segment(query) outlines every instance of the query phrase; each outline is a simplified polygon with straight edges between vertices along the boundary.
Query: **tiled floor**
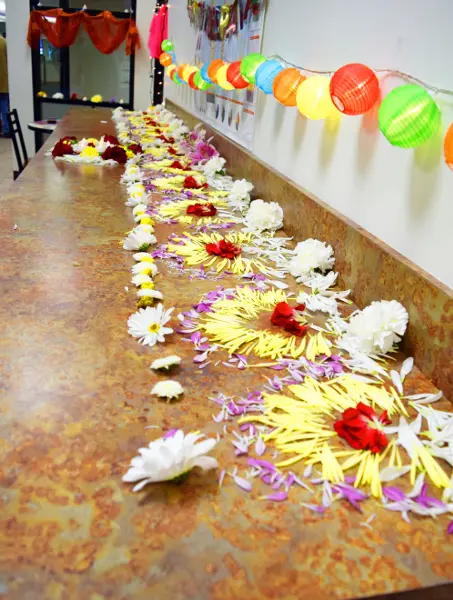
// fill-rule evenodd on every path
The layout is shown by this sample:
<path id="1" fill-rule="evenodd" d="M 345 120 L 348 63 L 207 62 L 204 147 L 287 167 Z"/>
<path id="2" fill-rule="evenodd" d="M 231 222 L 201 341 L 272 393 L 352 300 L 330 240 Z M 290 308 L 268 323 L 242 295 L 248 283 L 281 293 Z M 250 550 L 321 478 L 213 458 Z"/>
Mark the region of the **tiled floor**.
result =
<path id="1" fill-rule="evenodd" d="M 12 144 L 10 139 L 0 138 L 0 198 L 7 189 L 13 181 L 13 153 Z"/>

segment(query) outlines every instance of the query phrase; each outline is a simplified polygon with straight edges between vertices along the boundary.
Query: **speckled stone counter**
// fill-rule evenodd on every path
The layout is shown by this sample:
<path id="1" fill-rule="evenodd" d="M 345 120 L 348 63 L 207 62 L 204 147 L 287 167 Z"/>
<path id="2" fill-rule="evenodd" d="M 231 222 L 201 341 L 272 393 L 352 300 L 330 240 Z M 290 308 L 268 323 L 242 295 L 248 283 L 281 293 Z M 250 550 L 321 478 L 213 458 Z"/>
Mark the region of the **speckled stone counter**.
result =
<path id="1" fill-rule="evenodd" d="M 206 397 L 222 390 L 239 394 L 262 385 L 264 375 L 255 371 L 235 372 L 220 368 L 198 372 L 192 365 L 193 349 L 174 334 L 165 347 L 165 353 L 178 353 L 184 361 L 178 378 L 187 390 L 182 401 L 168 405 L 157 401 L 148 394 L 156 379 L 147 366 L 163 352 L 162 347 L 146 350 L 127 334 L 126 321 L 135 308 L 134 296 L 123 289 L 130 284 L 131 257 L 118 244 L 131 224 L 130 210 L 125 205 L 125 188 L 118 183 L 123 168 L 80 166 L 54 162 L 41 151 L 0 202 L 1 269 L 0 332 L 0 598 L 11 600 L 106 600 L 263 600 L 363 598 L 385 593 L 387 598 L 406 598 L 393 593 L 444 584 L 453 578 L 453 546 L 442 525 L 433 520 L 413 520 L 412 526 L 380 507 L 371 531 L 359 525 L 364 517 L 350 506 L 338 503 L 320 519 L 295 502 L 272 504 L 259 500 L 259 492 L 248 494 L 228 483 L 219 492 L 216 473 L 192 473 L 184 486 L 156 485 L 137 495 L 120 480 L 137 448 L 153 438 L 146 427 L 198 429 L 214 435 L 220 429 L 212 420 L 213 407 Z M 53 138 L 65 135 L 96 136 L 113 131 L 108 110 L 78 109 L 65 118 Z M 164 294 L 166 307 L 175 306 L 175 314 L 190 307 L 213 284 L 202 280 L 183 287 L 176 272 L 163 270 L 159 286 Z M 427 600 L 453 598 L 451 586 L 411 593 L 407 598 Z M 215 451 L 218 459 L 227 470 L 234 464 L 231 444 L 222 441 Z M 429 382 L 416 372 L 411 383 L 413 389 L 430 389 Z M 164 242 L 170 230 L 156 225 L 157 238 Z"/>

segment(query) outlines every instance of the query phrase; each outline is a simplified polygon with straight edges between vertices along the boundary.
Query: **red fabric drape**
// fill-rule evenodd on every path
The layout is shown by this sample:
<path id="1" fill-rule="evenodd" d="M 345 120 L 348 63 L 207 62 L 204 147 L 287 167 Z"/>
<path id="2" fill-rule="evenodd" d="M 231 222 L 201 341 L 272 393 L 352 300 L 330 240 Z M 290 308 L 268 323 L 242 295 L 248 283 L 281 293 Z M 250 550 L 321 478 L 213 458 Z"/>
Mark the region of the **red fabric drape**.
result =
<path id="1" fill-rule="evenodd" d="M 162 52 L 161 46 L 163 41 L 168 38 L 168 7 L 165 5 L 160 8 L 158 13 L 154 15 L 150 25 L 148 44 L 149 51 L 152 58 L 158 58 Z"/>
<path id="2" fill-rule="evenodd" d="M 126 41 L 126 55 L 134 54 L 135 48 L 140 48 L 140 38 L 135 22 L 131 19 L 117 19 L 108 10 L 95 16 L 91 16 L 82 11 L 75 13 L 66 13 L 61 9 L 52 9 L 47 11 L 31 11 L 30 16 L 27 41 L 30 47 L 38 50 L 41 33 L 47 38 L 52 45 L 59 48 L 74 45 L 80 25 L 83 25 L 92 42 L 99 51 L 104 54 L 109 54 L 117 50 L 124 41 Z"/>

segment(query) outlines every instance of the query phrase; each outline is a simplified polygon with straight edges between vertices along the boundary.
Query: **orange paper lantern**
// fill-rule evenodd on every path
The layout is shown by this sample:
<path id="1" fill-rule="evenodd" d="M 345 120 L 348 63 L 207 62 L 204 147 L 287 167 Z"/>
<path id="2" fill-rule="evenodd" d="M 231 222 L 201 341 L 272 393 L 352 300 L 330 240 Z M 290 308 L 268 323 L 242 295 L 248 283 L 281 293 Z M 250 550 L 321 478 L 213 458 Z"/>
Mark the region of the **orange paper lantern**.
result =
<path id="1" fill-rule="evenodd" d="M 220 67 L 224 65 L 224 61 L 220 59 L 215 59 L 217 60 L 212 61 L 209 66 L 208 69 L 208 75 L 211 80 L 216 83 L 217 82 L 216 77 L 217 72 L 220 68 Z"/>
<path id="2" fill-rule="evenodd" d="M 184 71 L 189 65 L 186 63 L 182 64 L 177 68 L 177 74 L 180 79 L 183 80 L 183 77 Z"/>
<path id="3" fill-rule="evenodd" d="M 160 55 L 159 60 L 160 64 L 165 67 L 166 66 L 168 66 L 172 64 L 173 60 L 172 56 L 168 53 L 165 53 L 165 52 Z"/>
<path id="4" fill-rule="evenodd" d="M 249 84 L 242 76 L 240 70 L 241 65 L 241 61 L 237 61 L 232 63 L 228 68 L 227 75 L 227 79 L 230 84 L 236 89 L 243 89 L 248 88 Z"/>
<path id="5" fill-rule="evenodd" d="M 445 136 L 444 141 L 444 155 L 445 161 L 448 167 L 453 171 L 453 122 L 448 129 Z"/>
<path id="6" fill-rule="evenodd" d="M 288 68 L 280 72 L 275 78 L 273 84 L 273 93 L 275 98 L 284 106 L 296 106 L 297 102 L 297 92 L 299 87 L 306 78 L 305 76 L 301 74 L 299 70 L 295 68 Z"/>

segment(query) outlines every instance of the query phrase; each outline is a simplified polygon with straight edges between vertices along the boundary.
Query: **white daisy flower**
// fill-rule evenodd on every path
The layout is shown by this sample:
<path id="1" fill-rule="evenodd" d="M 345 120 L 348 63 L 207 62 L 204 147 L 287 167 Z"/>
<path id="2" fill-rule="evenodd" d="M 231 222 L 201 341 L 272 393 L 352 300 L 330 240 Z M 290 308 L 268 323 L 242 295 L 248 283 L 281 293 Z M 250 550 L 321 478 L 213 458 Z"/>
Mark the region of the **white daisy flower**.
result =
<path id="1" fill-rule="evenodd" d="M 298 282 L 304 282 L 311 279 L 316 275 L 315 270 L 319 270 L 324 273 L 332 268 L 335 261 L 333 254 L 333 250 L 331 246 L 327 246 L 324 242 L 310 238 L 302 242 L 298 243 L 294 251 L 294 257 L 289 261 L 288 268 L 289 272 L 296 278 Z"/>
<path id="2" fill-rule="evenodd" d="M 248 230 L 260 232 L 266 230 L 275 230 L 280 229 L 283 225 L 283 211 L 280 205 L 274 202 L 266 202 L 260 199 L 259 199 L 252 202 L 245 218 L 244 217 L 244 222 Z"/>
<path id="3" fill-rule="evenodd" d="M 131 281 L 134 285 L 138 286 L 137 287 L 147 283 L 152 283 L 152 278 L 148 275 L 144 274 L 140 274 L 134 276 Z"/>
<path id="4" fill-rule="evenodd" d="M 137 262 L 132 268 L 133 275 L 144 274 L 153 277 L 158 273 L 158 269 L 155 264 L 147 261 Z"/>
<path id="5" fill-rule="evenodd" d="M 150 262 L 155 263 L 154 259 L 150 253 L 144 252 L 138 252 L 133 255 L 134 260 L 138 262 L 141 261 Z"/>
<path id="6" fill-rule="evenodd" d="M 129 185 L 128 184 L 127 190 L 130 197 L 135 199 L 140 198 L 144 198 L 146 195 L 146 191 L 144 185 L 141 183 L 133 183 Z"/>
<path id="7" fill-rule="evenodd" d="M 141 204 L 146 203 L 150 201 L 150 196 L 147 194 L 146 196 L 134 198 L 130 196 L 125 204 L 126 206 L 133 207 L 139 204 Z"/>
<path id="8" fill-rule="evenodd" d="M 184 393 L 184 389 L 179 382 L 171 380 L 164 380 L 166 381 L 161 381 L 156 384 L 151 391 L 151 394 L 160 397 L 170 399 L 176 398 Z"/>
<path id="9" fill-rule="evenodd" d="M 161 303 L 156 307 L 147 307 L 144 309 L 140 309 L 128 318 L 128 330 L 129 334 L 140 341 L 144 345 L 154 346 L 158 342 L 165 343 L 165 335 L 173 334 L 173 329 L 165 326 L 171 318 L 171 314 L 175 308 L 164 310 Z"/>
<path id="10" fill-rule="evenodd" d="M 141 204 L 137 204 L 133 209 L 132 213 L 135 218 L 138 215 L 143 215 L 145 214 L 148 207 L 146 204 L 140 203 Z"/>
<path id="11" fill-rule="evenodd" d="M 187 126 L 182 126 L 172 131 L 172 137 L 176 140 L 178 141 L 187 134 L 189 133 L 189 130 Z"/>
<path id="12" fill-rule="evenodd" d="M 359 352 L 367 355 L 375 353 L 388 353 L 395 344 L 399 343 L 406 330 L 409 318 L 407 311 L 398 301 L 387 301 L 372 302 L 369 306 L 353 315 L 347 325 L 346 333 L 338 343 L 343 348 L 352 353 Z"/>
<path id="13" fill-rule="evenodd" d="M 154 360 L 150 368 L 154 370 L 158 370 L 163 369 L 168 370 L 173 366 L 181 364 L 182 360 L 179 356 L 175 355 L 170 356 Z"/>
<path id="14" fill-rule="evenodd" d="M 147 288 L 143 288 L 145 289 L 140 289 L 137 293 L 138 298 L 139 297 L 146 297 L 153 298 L 159 300 L 163 300 L 163 294 L 159 291 L 153 289 Z"/>
<path id="15" fill-rule="evenodd" d="M 204 439 L 204 434 L 190 433 L 186 435 L 179 429 L 174 435 L 161 438 L 150 443 L 147 447 L 139 449 L 139 456 L 134 457 L 131 461 L 131 465 L 128 471 L 123 477 L 123 482 L 139 482 L 133 489 L 134 493 L 150 483 L 169 481 L 182 477 L 195 467 L 199 467 L 204 470 L 210 470 L 218 467 L 218 461 L 214 458 L 205 455 L 217 445 L 217 440 L 212 438 Z"/>
<path id="16" fill-rule="evenodd" d="M 138 224 L 140 225 L 136 225 L 133 231 L 136 232 L 154 233 L 154 229 L 153 225 L 149 224 Z"/>
<path id="17" fill-rule="evenodd" d="M 137 226 L 125 239 L 123 243 L 123 248 L 126 250 L 136 251 L 137 250 L 144 251 L 152 244 L 156 244 L 157 241 L 154 235 L 148 231 L 139 230 Z"/>

